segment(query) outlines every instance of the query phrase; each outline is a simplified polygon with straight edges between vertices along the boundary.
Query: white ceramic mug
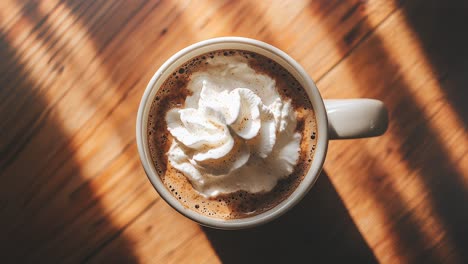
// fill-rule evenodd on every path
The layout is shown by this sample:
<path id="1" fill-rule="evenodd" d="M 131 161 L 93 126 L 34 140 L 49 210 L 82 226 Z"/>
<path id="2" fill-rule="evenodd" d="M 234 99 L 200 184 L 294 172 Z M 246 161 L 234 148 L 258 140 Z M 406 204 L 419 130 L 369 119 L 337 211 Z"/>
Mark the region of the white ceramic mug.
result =
<path id="1" fill-rule="evenodd" d="M 146 88 L 139 107 L 136 126 L 136 135 L 138 148 L 142 164 L 149 179 L 162 198 L 180 213 L 204 226 L 222 229 L 241 229 L 256 226 L 270 221 L 278 217 L 290 209 L 302 199 L 314 184 L 320 173 L 326 156 L 329 139 L 344 139 L 377 136 L 384 133 L 388 123 L 387 110 L 381 101 L 370 99 L 323 100 L 314 82 L 303 68 L 292 58 L 284 52 L 275 47 L 257 40 L 238 37 L 222 37 L 202 41 L 185 48 L 174 55 L 165 62 L 153 76 Z M 149 111 L 155 95 L 157 91 L 170 74 L 192 58 L 212 51 L 225 49 L 234 49 L 251 51 L 267 57 L 277 62 L 290 72 L 299 82 L 306 91 L 315 110 L 317 125 L 317 143 L 313 160 L 308 172 L 300 184 L 290 196 L 273 208 L 257 215 L 245 218 L 229 220 L 216 219 L 205 216 L 183 206 L 166 188 L 159 176 L 153 164 L 149 151 L 148 139 L 146 135 Z"/>

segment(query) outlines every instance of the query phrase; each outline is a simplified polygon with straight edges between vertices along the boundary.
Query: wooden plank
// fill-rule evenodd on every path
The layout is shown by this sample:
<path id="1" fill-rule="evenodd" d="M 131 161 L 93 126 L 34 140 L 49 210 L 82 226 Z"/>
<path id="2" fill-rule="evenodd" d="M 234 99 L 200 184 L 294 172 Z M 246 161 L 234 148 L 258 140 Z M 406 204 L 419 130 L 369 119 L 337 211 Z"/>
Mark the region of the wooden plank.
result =
<path id="1" fill-rule="evenodd" d="M 230 261 L 216 251 L 226 244 L 212 244 L 203 229 L 178 214 L 160 199 L 147 179 L 140 165 L 135 143 L 134 125 L 137 108 L 144 88 L 154 72 L 171 54 L 192 43 L 211 37 L 230 35 L 251 37 L 268 42 L 284 50 L 300 62 L 317 83 L 325 98 L 372 97 L 384 100 L 389 107 L 392 120 L 389 131 L 383 138 L 332 142 L 325 169 L 331 182 L 327 188 L 335 189 L 334 199 L 344 201 L 332 204 L 350 221 L 323 221 L 320 225 L 330 222 L 330 231 L 323 233 L 325 251 L 339 235 L 361 233 L 363 238 L 354 240 L 381 262 L 461 262 L 467 257 L 462 248 L 466 241 L 468 216 L 462 206 L 467 200 L 466 191 L 468 180 L 467 144 L 465 109 L 452 103 L 457 86 L 466 85 L 464 52 L 459 58 L 452 55 L 442 64 L 430 57 L 436 49 L 428 47 L 433 29 L 423 24 L 433 10 L 422 5 L 423 1 L 407 1 L 402 4 L 391 1 L 272 1 L 255 3 L 250 1 L 63 1 L 53 0 L 20 2 L 9 0 L 0 2 L 0 133 L 0 173 L 3 179 L 0 195 L 0 210 L 4 236 L 0 240 L 6 260 L 36 262 L 39 258 L 53 262 L 185 262 L 189 261 L 214 263 Z M 315 197 L 321 198 L 321 184 Z M 340 224 L 346 225 L 345 231 L 340 231 Z M 452 12 L 440 12 L 448 17 Z"/>
<path id="2" fill-rule="evenodd" d="M 339 192 L 343 196 L 353 218 L 379 260 L 385 262 L 389 261 L 412 262 L 423 259 L 441 262 L 458 263 L 464 258 L 463 252 L 464 238 L 458 233 L 466 228 L 456 222 L 468 216 L 462 208 L 467 199 L 465 188 L 467 180 L 467 138 L 463 122 L 452 108 L 443 91 L 443 85 L 440 79 L 444 72 L 435 72 L 426 54 L 407 21 L 405 11 L 414 16 L 424 16 L 418 3 L 410 3 L 382 23 L 377 30 L 336 67 L 331 70 L 318 84 L 326 97 L 369 97 L 382 99 L 389 108 L 392 122 L 386 136 L 377 139 L 341 142 L 332 142 L 325 168 L 328 173 L 338 176 L 331 179 Z M 449 214 L 446 208 L 453 199 L 461 204 L 449 206 L 460 212 L 456 216 Z M 448 195 L 449 191 L 457 194 Z"/>
<path id="3" fill-rule="evenodd" d="M 181 263 L 177 261 L 186 261 L 198 263 L 208 258 L 212 260 L 216 260 L 216 255 L 209 242 L 197 224 L 183 217 L 168 205 L 163 203 L 159 203 L 148 210 L 124 231 L 125 235 L 134 238 L 133 245 L 133 249 L 138 257 L 138 261 L 146 263 L 154 262 L 163 263 Z M 113 255 L 121 246 L 126 241 L 119 238 L 113 241 L 97 255 L 90 259 L 92 263 L 101 263 L 104 261 L 118 261 L 118 259 L 114 259 Z"/>

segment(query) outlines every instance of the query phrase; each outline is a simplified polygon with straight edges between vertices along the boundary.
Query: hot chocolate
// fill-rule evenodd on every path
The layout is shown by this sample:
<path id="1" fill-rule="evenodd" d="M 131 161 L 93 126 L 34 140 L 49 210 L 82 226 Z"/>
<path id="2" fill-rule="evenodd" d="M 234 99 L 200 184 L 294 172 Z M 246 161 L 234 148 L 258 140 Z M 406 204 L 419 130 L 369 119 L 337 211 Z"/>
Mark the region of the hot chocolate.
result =
<path id="1" fill-rule="evenodd" d="M 306 92 L 295 78 L 285 69 L 277 63 L 259 54 L 248 51 L 236 50 L 220 50 L 196 57 L 185 63 L 168 77 L 158 91 L 152 104 L 149 116 L 148 133 L 149 148 L 154 165 L 166 187 L 182 205 L 206 216 L 224 219 L 234 219 L 261 213 L 272 208 L 288 197 L 297 187 L 307 172 L 312 161 L 317 137 L 315 114 Z"/>

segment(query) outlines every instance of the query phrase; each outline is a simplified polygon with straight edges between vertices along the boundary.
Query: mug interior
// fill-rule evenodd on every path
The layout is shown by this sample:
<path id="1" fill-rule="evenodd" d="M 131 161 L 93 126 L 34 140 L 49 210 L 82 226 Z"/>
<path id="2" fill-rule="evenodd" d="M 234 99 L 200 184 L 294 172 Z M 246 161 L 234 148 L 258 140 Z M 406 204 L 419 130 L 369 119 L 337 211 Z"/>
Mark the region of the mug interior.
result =
<path id="1" fill-rule="evenodd" d="M 313 81 L 306 72 L 297 62 L 284 52 L 266 43 L 252 39 L 236 37 L 223 37 L 203 41 L 192 45 L 178 52 L 165 62 L 154 75 L 147 86 L 141 101 L 138 113 L 136 129 L 137 143 L 141 161 L 149 179 L 162 198 L 180 213 L 204 226 L 221 229 L 239 229 L 256 226 L 270 221 L 278 217 L 299 202 L 313 185 L 320 173 L 328 147 L 328 125 L 326 113 L 323 101 L 319 92 Z M 157 91 L 170 74 L 187 61 L 195 57 L 209 52 L 224 49 L 236 49 L 254 52 L 276 61 L 293 75 L 306 91 L 314 109 L 317 125 L 317 144 L 310 169 L 294 192 L 286 199 L 271 209 L 257 215 L 245 218 L 226 220 L 207 217 L 183 206 L 166 188 L 159 176 L 154 166 L 150 155 L 146 130 L 150 108 Z"/>

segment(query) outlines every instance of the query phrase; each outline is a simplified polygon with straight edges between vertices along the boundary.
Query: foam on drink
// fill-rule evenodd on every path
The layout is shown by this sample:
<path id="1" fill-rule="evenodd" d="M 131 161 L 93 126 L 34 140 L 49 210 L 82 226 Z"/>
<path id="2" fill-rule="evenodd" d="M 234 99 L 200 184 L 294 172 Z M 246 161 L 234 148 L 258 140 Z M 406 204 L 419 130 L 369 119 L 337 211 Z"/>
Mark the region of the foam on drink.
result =
<path id="1" fill-rule="evenodd" d="M 218 56 L 206 60 L 207 63 L 203 71 L 193 73 L 186 87 L 192 94 L 186 98 L 184 108 L 174 108 L 167 112 L 166 121 L 169 131 L 174 138 L 168 153 L 169 163 L 187 177 L 195 189 L 203 195 L 210 197 L 242 191 L 255 193 L 271 191 L 279 179 L 287 177 L 292 171 L 299 157 L 301 136 L 296 130 L 296 117 L 291 105 L 291 99 L 283 100 L 276 90 L 275 80 L 267 75 L 258 73 L 248 65 L 248 60 L 241 56 Z"/>
<path id="2" fill-rule="evenodd" d="M 316 139 L 316 129 L 315 116 L 310 102 L 305 91 L 289 72 L 275 62 L 256 53 L 234 50 L 221 50 L 196 57 L 183 65 L 168 78 L 159 90 L 151 107 L 148 129 L 148 135 L 151 154 L 156 168 L 165 185 L 183 205 L 205 215 L 226 219 L 243 217 L 270 209 L 290 195 L 301 181 L 308 169 L 312 160 Z"/>

